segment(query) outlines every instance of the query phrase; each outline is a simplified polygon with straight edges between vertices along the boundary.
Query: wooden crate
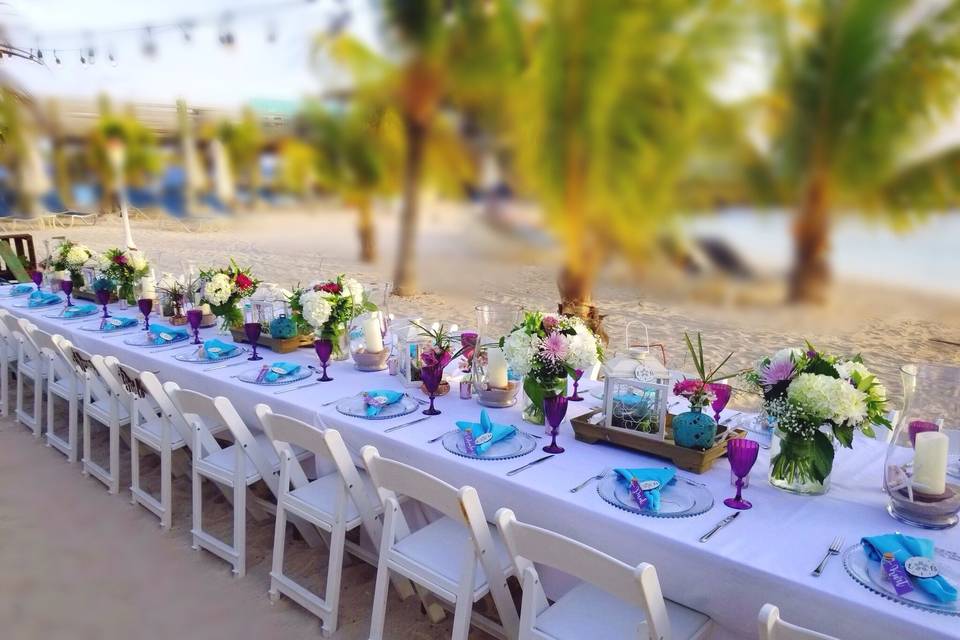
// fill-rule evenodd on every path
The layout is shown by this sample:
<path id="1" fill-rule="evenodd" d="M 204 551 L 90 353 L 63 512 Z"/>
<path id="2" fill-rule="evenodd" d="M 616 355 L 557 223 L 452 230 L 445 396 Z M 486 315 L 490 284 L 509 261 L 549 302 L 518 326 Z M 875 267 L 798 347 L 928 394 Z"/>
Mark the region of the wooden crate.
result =
<path id="1" fill-rule="evenodd" d="M 257 342 L 258 347 L 265 347 L 277 353 L 289 353 L 301 348 L 312 348 L 314 342 L 312 337 L 308 336 L 297 336 L 290 338 L 281 339 L 272 337 L 267 334 L 262 333 Z M 234 342 L 241 343 L 248 343 L 246 336 L 242 329 L 231 329 L 231 334 Z"/>
<path id="2" fill-rule="evenodd" d="M 720 439 L 719 443 L 710 449 L 704 451 L 677 446 L 672 439 L 672 423 L 671 416 L 667 414 L 666 438 L 661 440 L 643 436 L 632 430 L 616 428 L 607 428 L 603 426 L 590 424 L 590 420 L 602 412 L 599 408 L 570 420 L 577 439 L 590 444 L 605 442 L 621 447 L 638 451 L 649 455 L 670 460 L 678 468 L 700 474 L 704 473 L 712 467 L 716 460 L 726 455 L 726 440 L 732 438 L 744 438 L 747 432 L 737 429 L 732 430 L 729 436 Z"/>

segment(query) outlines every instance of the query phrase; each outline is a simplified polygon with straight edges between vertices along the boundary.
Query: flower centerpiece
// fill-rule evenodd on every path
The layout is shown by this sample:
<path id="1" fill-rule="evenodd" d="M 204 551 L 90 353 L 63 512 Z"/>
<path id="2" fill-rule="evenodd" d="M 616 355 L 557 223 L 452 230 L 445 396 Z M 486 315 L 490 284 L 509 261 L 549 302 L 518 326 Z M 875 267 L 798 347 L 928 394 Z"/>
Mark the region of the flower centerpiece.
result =
<path id="1" fill-rule="evenodd" d="M 543 402 L 545 398 L 566 393 L 567 376 L 574 376 L 577 370 L 586 371 L 602 360 L 602 348 L 598 339 L 580 318 L 537 312 L 526 312 L 520 324 L 501 340 L 501 347 L 512 374 L 524 377 L 523 389 L 528 401 L 523 411 L 523 419 L 536 424 L 544 424 Z"/>
<path id="2" fill-rule="evenodd" d="M 732 351 L 717 366 L 708 372 L 703 352 L 702 337 L 698 331 L 697 336 L 697 344 L 695 348 L 688 334 L 684 334 L 685 342 L 698 376 L 697 378 L 684 378 L 676 383 L 673 390 L 674 395 L 687 399 L 689 403 L 689 410 L 672 418 L 674 442 L 679 446 L 688 448 L 707 449 L 712 448 L 716 436 L 717 424 L 714 418 L 702 412 L 703 408 L 712 403 L 715 398 L 712 384 L 717 380 L 728 376 L 719 372 L 733 355 Z"/>
<path id="3" fill-rule="evenodd" d="M 82 272 L 83 267 L 89 262 L 93 255 L 92 251 L 84 245 L 73 242 L 65 239 L 61 244 L 57 246 L 50 257 L 50 267 L 55 271 L 68 272 L 74 287 L 79 289 L 84 283 Z"/>
<path id="4" fill-rule="evenodd" d="M 415 322 L 410 323 L 420 331 L 419 335 L 430 340 L 433 344 L 420 352 L 420 376 L 422 384 L 430 399 L 430 406 L 422 412 L 427 415 L 437 415 L 441 412 L 435 408 L 434 401 L 443 381 L 444 370 L 450 362 L 464 354 L 470 347 L 461 345 L 461 348 L 453 353 L 453 341 L 457 339 L 452 336 L 441 323 L 428 329 Z"/>
<path id="5" fill-rule="evenodd" d="M 129 304 L 136 304 L 135 286 L 149 271 L 149 265 L 146 259 L 138 252 L 132 252 L 117 248 L 111 248 L 100 255 L 98 268 L 101 276 L 112 280 L 118 286 L 118 298 Z"/>
<path id="6" fill-rule="evenodd" d="M 221 330 L 225 332 L 232 328 L 239 328 L 243 323 L 243 313 L 239 306 L 240 300 L 249 297 L 255 292 L 260 281 L 253 277 L 251 267 L 240 268 L 232 258 L 228 266 L 214 269 L 201 270 L 199 279 L 203 282 L 201 302 L 210 306 L 212 313 L 221 319 Z"/>
<path id="7" fill-rule="evenodd" d="M 313 332 L 318 340 L 328 340 L 333 343 L 333 359 L 345 359 L 348 353 L 345 343 L 347 326 L 358 313 L 377 309 L 375 305 L 365 299 L 363 287 L 358 281 L 340 274 L 334 280 L 319 282 L 305 288 L 298 287 L 290 295 L 289 302 L 295 321 L 304 328 L 306 333 Z"/>
<path id="8" fill-rule="evenodd" d="M 788 491 L 805 494 L 820 494 L 827 492 L 835 456 L 835 443 L 852 449 L 854 433 L 859 430 L 869 437 L 874 437 L 874 426 L 891 426 L 885 415 L 887 400 L 885 388 L 864 364 L 860 356 L 845 358 L 822 353 L 807 342 L 806 349 L 788 348 L 760 360 L 756 367 L 744 375 L 763 395 L 763 410 L 774 427 L 769 480 L 773 486 Z"/>
<path id="9" fill-rule="evenodd" d="M 187 320 L 184 314 L 186 303 L 192 296 L 197 286 L 196 281 L 190 280 L 188 276 L 175 277 L 169 273 L 164 273 L 157 285 L 157 290 L 161 297 L 161 308 L 164 316 L 171 316 L 171 324 L 176 325 L 186 324 Z"/>

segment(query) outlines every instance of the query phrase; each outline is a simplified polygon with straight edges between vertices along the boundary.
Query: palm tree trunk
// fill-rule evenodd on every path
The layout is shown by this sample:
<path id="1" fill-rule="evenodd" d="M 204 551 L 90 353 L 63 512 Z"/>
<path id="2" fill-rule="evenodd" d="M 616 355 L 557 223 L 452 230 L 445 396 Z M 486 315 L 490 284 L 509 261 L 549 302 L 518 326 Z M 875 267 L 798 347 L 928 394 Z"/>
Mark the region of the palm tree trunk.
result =
<path id="1" fill-rule="evenodd" d="M 789 297 L 792 302 L 806 302 L 821 303 L 825 301 L 830 280 L 830 270 L 828 258 L 829 242 L 829 201 L 827 180 L 821 175 L 815 175 L 811 180 L 804 195 L 804 199 L 795 221 L 793 230 L 795 247 L 794 264 L 790 279 L 790 288 Z"/>
<path id="2" fill-rule="evenodd" d="M 376 261 L 376 239 L 372 209 L 370 201 L 366 199 L 362 199 L 357 205 L 358 217 L 358 233 L 360 245 L 360 260 L 366 263 L 370 263 Z"/>
<path id="3" fill-rule="evenodd" d="M 398 251 L 396 260 L 393 293 L 399 296 L 410 296 L 416 293 L 414 268 L 415 246 L 419 216 L 419 195 L 427 130 L 426 125 L 408 116 L 405 121 L 406 141 L 406 154 L 403 181 L 403 201 L 400 222 Z"/>
<path id="4" fill-rule="evenodd" d="M 599 336 L 605 345 L 608 341 L 608 336 L 603 327 L 603 316 L 592 302 L 592 292 L 595 282 L 595 271 L 591 269 L 584 269 L 582 265 L 576 269 L 567 264 L 561 271 L 558 277 L 558 289 L 561 296 L 557 311 L 561 314 L 579 317 L 585 321 L 590 329 Z"/>

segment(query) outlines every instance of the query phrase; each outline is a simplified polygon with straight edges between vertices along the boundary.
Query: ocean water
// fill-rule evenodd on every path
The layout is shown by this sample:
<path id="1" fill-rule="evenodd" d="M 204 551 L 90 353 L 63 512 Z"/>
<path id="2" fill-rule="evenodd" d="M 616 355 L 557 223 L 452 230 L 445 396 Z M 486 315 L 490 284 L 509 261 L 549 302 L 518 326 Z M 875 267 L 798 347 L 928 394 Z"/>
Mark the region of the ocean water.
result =
<path id="1" fill-rule="evenodd" d="M 931 293 L 960 297 L 960 211 L 931 217 L 904 231 L 896 231 L 881 223 L 853 216 L 840 218 L 834 225 L 831 236 L 830 261 L 837 278 L 870 281 Z M 782 211 L 762 212 L 752 209 L 729 209 L 719 213 L 698 217 L 691 221 L 690 228 L 693 235 L 723 238 L 751 265 L 760 272 L 785 272 L 792 262 L 791 214 Z"/>

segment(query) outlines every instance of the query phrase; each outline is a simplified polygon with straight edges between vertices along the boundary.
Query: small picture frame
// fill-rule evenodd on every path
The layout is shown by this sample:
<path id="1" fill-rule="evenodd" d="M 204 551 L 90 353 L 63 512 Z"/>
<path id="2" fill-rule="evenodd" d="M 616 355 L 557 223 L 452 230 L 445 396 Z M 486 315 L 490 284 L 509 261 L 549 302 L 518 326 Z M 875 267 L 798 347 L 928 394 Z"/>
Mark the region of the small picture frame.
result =
<path id="1" fill-rule="evenodd" d="M 604 414 L 603 427 L 628 431 L 643 437 L 659 440 L 664 440 L 666 433 L 666 419 L 667 403 L 670 393 L 670 386 L 664 382 L 643 381 L 632 377 L 606 376 L 604 383 Z"/>

